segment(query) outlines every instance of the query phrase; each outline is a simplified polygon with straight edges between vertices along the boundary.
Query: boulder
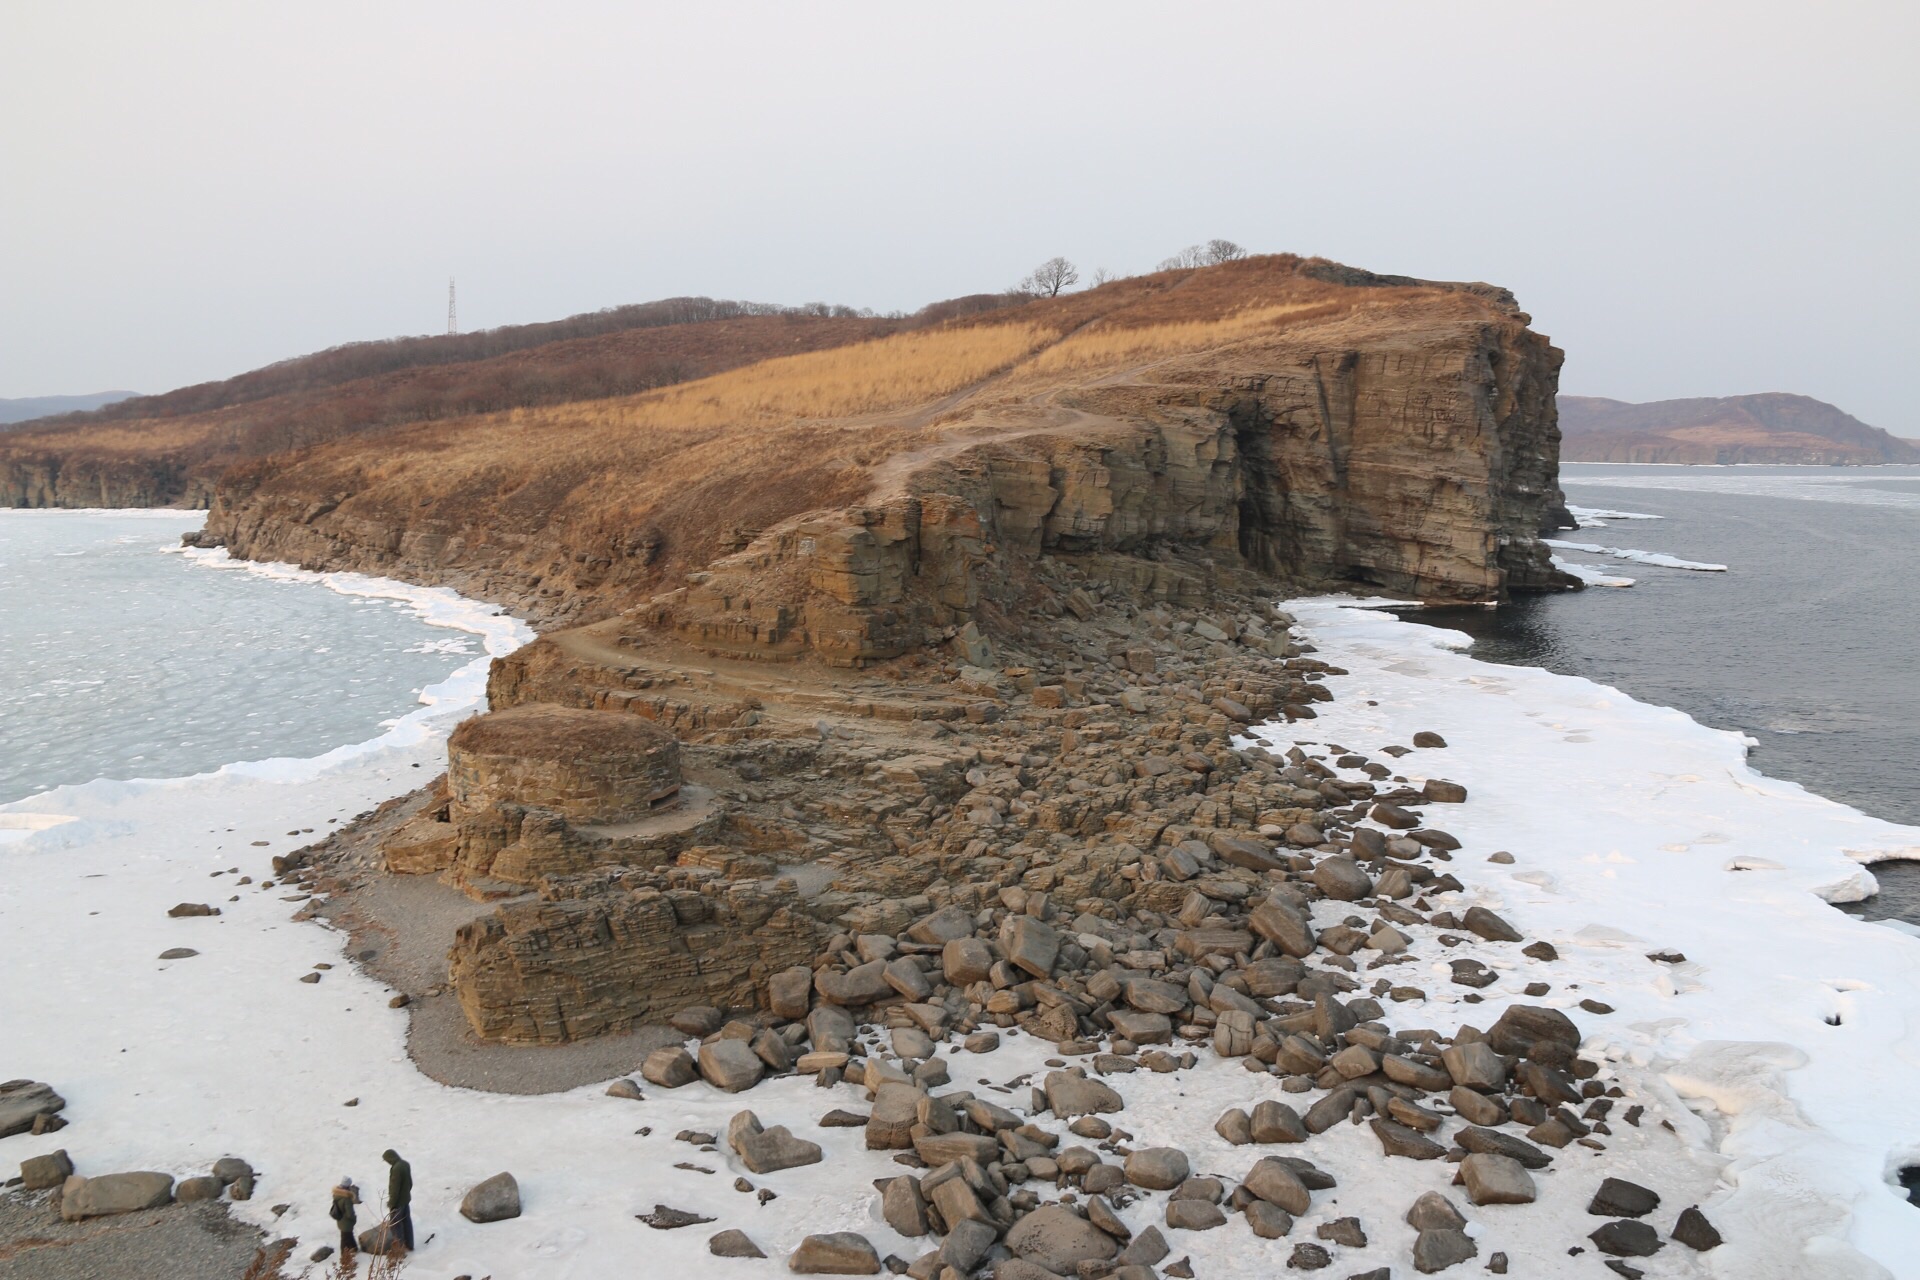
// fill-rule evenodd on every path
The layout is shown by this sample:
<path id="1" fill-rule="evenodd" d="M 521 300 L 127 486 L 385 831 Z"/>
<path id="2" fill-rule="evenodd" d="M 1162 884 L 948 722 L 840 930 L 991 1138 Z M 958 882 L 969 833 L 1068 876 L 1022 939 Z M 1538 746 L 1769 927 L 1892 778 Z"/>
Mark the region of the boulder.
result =
<path id="1" fill-rule="evenodd" d="M 1060 953 L 1061 938 L 1057 931 L 1031 915 L 1011 916 L 1001 934 L 1001 941 L 1009 963 L 1039 979 L 1048 979 Z"/>
<path id="2" fill-rule="evenodd" d="M 164 1206 L 173 1201 L 173 1178 L 165 1173 L 143 1171 L 102 1175 L 87 1179 L 76 1175 L 68 1177 L 62 1186 L 60 1210 L 63 1219 L 70 1222 Z"/>
<path id="3" fill-rule="evenodd" d="M 983 1261 L 998 1239 L 998 1231 L 988 1223 L 973 1219 L 968 1219 L 954 1225 L 941 1244 L 937 1254 L 942 1264 L 962 1276 L 970 1275 Z"/>
<path id="4" fill-rule="evenodd" d="M 1299 1114 L 1292 1106 L 1270 1099 L 1257 1103 L 1249 1119 L 1249 1135 L 1252 1142 L 1264 1144 L 1305 1142 L 1309 1135 Z"/>
<path id="5" fill-rule="evenodd" d="M 1659 1207 L 1660 1197 L 1650 1189 L 1619 1178 L 1607 1177 L 1601 1184 L 1587 1207 L 1587 1211 L 1590 1215 L 1614 1218 L 1639 1218 Z"/>
<path id="6" fill-rule="evenodd" d="M 1064 1119 L 1082 1115 L 1117 1112 L 1123 1110 L 1124 1102 L 1113 1089 L 1100 1081 L 1075 1075 L 1067 1071 L 1052 1071 L 1046 1077 L 1043 1087 L 1049 1109 L 1056 1116 Z"/>
<path id="7" fill-rule="evenodd" d="M 1477 1253 L 1477 1247 L 1472 1239 L 1460 1230 L 1445 1227 L 1420 1231 L 1415 1240 L 1413 1258 L 1415 1269 L 1422 1274 L 1432 1274 L 1473 1258 Z"/>
<path id="8" fill-rule="evenodd" d="M 1060 1275 L 1074 1275 L 1081 1262 L 1102 1262 L 1114 1258 L 1119 1251 L 1118 1242 L 1063 1204 L 1051 1204 L 1040 1208 L 1024 1217 L 1007 1233 L 1006 1245 L 1017 1256 Z"/>
<path id="9" fill-rule="evenodd" d="M 700 1075 L 692 1057 L 684 1048 L 670 1047 L 652 1051 L 643 1061 L 640 1074 L 650 1083 L 665 1088 L 677 1088 L 693 1082 Z"/>
<path id="10" fill-rule="evenodd" d="M 1536 1190 L 1533 1180 L 1525 1168 L 1516 1160 L 1499 1154 L 1477 1152 L 1468 1154 L 1460 1164 L 1459 1177 L 1467 1189 L 1469 1198 L 1475 1205 L 1532 1203 L 1536 1197 Z"/>
<path id="11" fill-rule="evenodd" d="M 811 1003 L 813 972 L 808 966 L 792 966 L 773 975 L 768 981 L 768 1003 L 770 1009 L 776 1016 L 797 1021 L 807 1016 Z M 760 1254 L 728 1256 L 765 1256 Z"/>
<path id="12" fill-rule="evenodd" d="M 948 982 L 958 987 L 987 979 L 993 963 L 992 951 L 983 940 L 969 936 L 950 940 L 943 945 L 941 955 L 943 972 Z"/>
<path id="13" fill-rule="evenodd" d="M 1486 1041 L 1495 1051 L 1510 1056 L 1528 1056 L 1535 1042 L 1545 1040 L 1565 1045 L 1569 1049 L 1578 1049 L 1580 1034 L 1574 1023 L 1560 1010 L 1542 1006 L 1514 1005 L 1508 1008 L 1487 1032 Z"/>
<path id="14" fill-rule="evenodd" d="M 21 1184 L 24 1190 L 31 1191 L 46 1190 L 61 1186 L 74 1172 L 74 1167 L 68 1154 L 63 1148 L 48 1154 L 32 1157 L 22 1161 L 20 1167 Z"/>
<path id="15" fill-rule="evenodd" d="M 1244 1211 L 1249 1227 L 1256 1236 L 1266 1239 L 1284 1238 L 1291 1230 L 1294 1224 L 1293 1215 L 1276 1205 L 1261 1199 L 1255 1199 L 1247 1204 Z"/>
<path id="16" fill-rule="evenodd" d="M 788 1258 L 788 1266 L 791 1271 L 802 1274 L 871 1275 L 881 1272 L 881 1264 L 873 1245 L 862 1235 L 850 1231 L 808 1235 Z"/>
<path id="17" fill-rule="evenodd" d="M 1342 857 L 1331 857 L 1323 860 L 1313 869 L 1312 881 L 1328 898 L 1340 901 L 1354 901 L 1371 895 L 1373 887 L 1372 880 L 1353 859 Z"/>
<path id="18" fill-rule="evenodd" d="M 1256 934 L 1270 942 L 1287 956 L 1298 958 L 1311 954 L 1317 944 L 1317 936 L 1305 913 L 1283 899 L 1270 898 L 1253 910 L 1247 926 Z"/>
<path id="19" fill-rule="evenodd" d="M 1291 1167 L 1277 1159 L 1269 1157 L 1257 1161 L 1244 1180 L 1242 1185 L 1252 1195 L 1295 1216 L 1307 1213 L 1311 1205 L 1311 1194 Z"/>
<path id="20" fill-rule="evenodd" d="M 1203 1199 L 1174 1199 L 1167 1204 L 1164 1217 L 1167 1226 L 1172 1229 L 1195 1231 L 1210 1230 L 1226 1224 L 1226 1216 L 1218 1205 Z"/>
<path id="21" fill-rule="evenodd" d="M 1601 1252 L 1618 1257 L 1650 1257 L 1665 1245 L 1652 1225 L 1643 1222 L 1623 1219 L 1608 1223 L 1590 1233 L 1589 1237 Z"/>
<path id="22" fill-rule="evenodd" d="M 1468 909 L 1460 920 L 1464 928 L 1485 940 L 1499 942 L 1517 942 L 1522 940 L 1522 934 L 1496 913 L 1483 907 L 1475 906 Z"/>
<path id="23" fill-rule="evenodd" d="M 175 1200 L 181 1203 L 186 1203 L 219 1199 L 227 1186 L 218 1178 L 209 1174 L 181 1179 L 174 1189 Z"/>
<path id="24" fill-rule="evenodd" d="M 519 1217 L 522 1211 L 521 1198 L 516 1179 L 510 1172 L 502 1172 L 474 1185 L 462 1200 L 459 1211 L 467 1220 L 477 1223 L 490 1223 Z"/>
<path id="25" fill-rule="evenodd" d="M 743 1232 L 737 1229 L 728 1229 L 715 1234 L 708 1242 L 709 1253 L 716 1257 L 739 1258 L 765 1258 L 766 1254 Z"/>
<path id="26" fill-rule="evenodd" d="M 65 1105 L 65 1100 L 45 1083 L 21 1080 L 0 1085 L 0 1138 L 32 1130 L 37 1116 L 57 1114 Z"/>
<path id="27" fill-rule="evenodd" d="M 765 1064 L 746 1041 L 734 1039 L 722 1039 L 701 1045 L 698 1057 L 700 1074 L 713 1086 L 727 1092 L 741 1092 L 756 1085 L 765 1072 Z"/>
<path id="28" fill-rule="evenodd" d="M 927 1203 L 918 1178 L 902 1174 L 887 1183 L 882 1195 L 882 1216 L 889 1226 L 901 1235 L 910 1238 L 926 1235 L 932 1229 L 927 1212 Z"/>
<path id="29" fill-rule="evenodd" d="M 1508 1075 L 1506 1064 L 1490 1046 L 1480 1041 L 1470 1041 L 1448 1047 L 1441 1052 L 1441 1060 L 1454 1085 L 1484 1092 L 1494 1092 L 1504 1087 Z"/>
<path id="30" fill-rule="evenodd" d="M 1697 1207 L 1690 1207 L 1681 1213 L 1671 1233 L 1672 1239 L 1702 1253 L 1717 1247 L 1723 1242 L 1721 1235 Z"/>
<path id="31" fill-rule="evenodd" d="M 1405 1216 L 1405 1221 L 1418 1232 L 1436 1229 L 1465 1230 L 1466 1219 L 1450 1201 L 1439 1192 L 1429 1191 L 1418 1197 Z"/>
<path id="32" fill-rule="evenodd" d="M 1125 1158 L 1124 1173 L 1128 1183 L 1151 1190 L 1170 1190 L 1184 1182 L 1191 1172 L 1188 1156 L 1178 1148 L 1157 1147 L 1137 1149 Z"/>

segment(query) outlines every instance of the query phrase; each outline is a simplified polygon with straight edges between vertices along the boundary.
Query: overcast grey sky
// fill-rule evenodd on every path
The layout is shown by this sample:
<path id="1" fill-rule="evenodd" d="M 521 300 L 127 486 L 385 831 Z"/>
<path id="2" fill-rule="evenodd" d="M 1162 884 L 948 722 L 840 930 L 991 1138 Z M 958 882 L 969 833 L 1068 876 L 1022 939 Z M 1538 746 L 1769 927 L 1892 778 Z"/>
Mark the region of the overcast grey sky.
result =
<path id="1" fill-rule="evenodd" d="M 1920 5 L 1871 3 L 994 4 L 329 3 L 312 5 L 11 0 L 0 8 L 0 397 L 186 385 L 349 340 L 442 330 L 447 277 L 458 276 L 463 329 L 529 321 L 679 293 L 894 309 L 1010 284 L 1047 255 L 1130 273 L 1212 235 L 1397 273 L 1505 284 L 1568 354 L 1564 390 L 1637 399 L 1788 389 L 1823 397 L 1896 434 L 1920 436 L 1917 190 L 1920 186 Z"/>

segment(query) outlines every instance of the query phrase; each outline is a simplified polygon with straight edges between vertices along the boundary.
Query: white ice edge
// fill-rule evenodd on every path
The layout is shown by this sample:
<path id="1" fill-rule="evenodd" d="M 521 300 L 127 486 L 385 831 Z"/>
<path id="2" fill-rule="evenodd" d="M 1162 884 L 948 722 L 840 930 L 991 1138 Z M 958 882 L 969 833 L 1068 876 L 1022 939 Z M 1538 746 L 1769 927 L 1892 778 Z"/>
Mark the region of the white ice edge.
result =
<path id="1" fill-rule="evenodd" d="M 1606 527 L 1604 522 L 1611 520 L 1660 520 L 1666 517 L 1659 515 L 1581 506 L 1569 503 L 1566 507 L 1567 512 L 1574 517 L 1579 527 Z"/>
<path id="2" fill-rule="evenodd" d="M 1711 1275 L 1734 1277 L 1910 1276 L 1920 1252 L 1920 1214 L 1889 1179 L 1920 1152 L 1920 1019 L 1913 1016 L 1920 985 L 1920 930 L 1858 921 L 1828 904 L 1869 896 L 1876 886 L 1864 863 L 1920 857 L 1920 829 L 1885 822 L 1751 769 L 1746 736 L 1704 727 L 1677 710 L 1639 703 L 1613 688 L 1536 668 L 1485 665 L 1463 654 L 1457 636 L 1325 599 L 1286 604 L 1326 659 L 1349 673 L 1327 679 L 1337 695 L 1312 723 L 1312 736 L 1367 753 L 1431 727 L 1448 738 L 1448 750 L 1417 751 L 1397 763 L 1412 780 L 1443 775 L 1469 787 L 1469 803 L 1428 813 L 1466 844 L 1455 866 L 1468 894 L 1561 950 L 1547 1003 L 1567 1006 L 1590 994 L 1615 1008 L 1604 1016 L 1573 1010 L 1588 1045 L 1662 1078 L 1704 1116 L 1697 1145 L 1725 1160 L 1721 1188 L 1704 1206 L 1729 1243 L 1703 1258 Z M 1685 953 L 1686 964 L 1656 964 L 1646 954 L 1663 948 Z M 1280 741 L 1302 733 L 1298 725 L 1257 731 Z M 1499 848 L 1517 855 L 1511 867 L 1483 861 Z M 1496 1010 L 1480 1006 L 1469 1020 L 1483 1026 Z"/>
<path id="3" fill-rule="evenodd" d="M 1550 557 L 1553 566 L 1577 578 L 1589 586 L 1626 588 L 1634 585 L 1635 579 L 1608 574 L 1597 568 L 1568 561 L 1557 555 Z"/>
<path id="4" fill-rule="evenodd" d="M 532 627 L 491 604 L 471 600 L 449 589 L 418 586 L 396 580 L 348 572 L 317 572 L 278 562 L 236 560 L 224 549 L 177 549 L 195 564 L 211 569 L 243 572 L 277 581 L 316 584 L 342 595 L 397 601 L 424 624 L 479 635 L 485 652 L 419 693 L 419 706 L 387 724 L 381 734 L 310 757 L 276 757 L 229 763 L 209 772 L 182 778 L 101 779 L 62 786 L 0 806 L 0 843 L 29 848 L 71 844 L 84 838 L 84 830 L 67 825 L 86 818 L 104 818 L 109 810 L 148 790 L 203 779 L 250 779 L 285 784 L 304 783 L 359 757 L 412 748 L 445 734 L 454 722 L 484 707 L 487 672 L 492 657 L 507 655 L 534 638 Z"/>
<path id="5" fill-rule="evenodd" d="M 1609 547 L 1603 545 L 1554 539 L 1541 539 L 1544 544 L 1554 549 L 1606 556 L 1628 561 L 1662 567 L 1704 572 L 1728 572 L 1728 565 L 1703 562 L 1695 562 L 1660 553 Z"/>

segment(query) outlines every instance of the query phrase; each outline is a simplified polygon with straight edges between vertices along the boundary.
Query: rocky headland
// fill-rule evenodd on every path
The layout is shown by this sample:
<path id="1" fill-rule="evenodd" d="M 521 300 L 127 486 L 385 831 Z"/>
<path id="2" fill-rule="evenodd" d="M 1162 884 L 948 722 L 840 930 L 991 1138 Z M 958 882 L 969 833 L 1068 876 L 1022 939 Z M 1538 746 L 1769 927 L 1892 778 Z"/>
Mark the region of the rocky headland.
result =
<path id="1" fill-rule="evenodd" d="M 1133 280 L 631 398 L 337 441 L 224 473 L 201 541 L 241 555 L 453 585 L 545 622 L 542 638 L 492 667 L 488 711 L 452 735 L 446 777 L 275 865 L 280 887 L 355 935 L 354 952 L 413 1014 L 415 1061 L 449 1082 L 530 1092 L 608 1078 L 617 1099 L 689 1087 L 743 1094 L 771 1077 L 813 1076 L 824 1115 L 741 1109 L 722 1132 L 681 1135 L 762 1179 L 824 1160 L 808 1128 L 855 1127 L 902 1170 L 867 1189 L 888 1227 L 923 1251 L 884 1260 L 862 1234 L 811 1235 L 787 1260 L 797 1273 L 904 1272 L 919 1279 L 1188 1276 L 1183 1233 L 1230 1228 L 1273 1242 L 1272 1264 L 1317 1271 L 1402 1233 L 1422 1274 L 1478 1258 L 1477 1227 L 1576 1182 L 1587 1222 L 1572 1235 L 1561 1206 L 1531 1238 L 1602 1255 L 1617 1275 L 1671 1242 L 1711 1250 L 1699 1172 L 1638 1127 L 1667 1106 L 1622 1063 L 1585 1056 L 1546 941 L 1471 901 L 1471 863 L 1510 852 L 1463 849 L 1441 816 L 1467 792 L 1404 756 L 1448 750 L 1440 731 L 1368 755 L 1311 733 L 1329 669 L 1273 601 L 1318 588 L 1473 602 L 1568 586 L 1537 537 L 1557 518 L 1556 352 L 1502 290 L 1373 276 L 1321 261 L 1269 258 Z M 1226 1061 L 1246 1068 L 1242 1103 L 1177 1121 L 1234 1147 L 1280 1145 L 1237 1180 L 1212 1176 L 1179 1143 L 1136 1140 L 1116 1078 L 1212 1071 Z M 1496 980 L 1493 964 L 1530 972 L 1529 998 L 1474 1026 L 1443 1014 Z M 1329 1193 L 1358 1176 L 1392 1215 L 1325 1219 Z M 1366 1172 L 1322 1152 L 1329 1130 L 1364 1125 L 1377 1146 Z M 611 1044 L 583 1074 L 551 1073 L 540 1055 Z M 1615 1148 L 1662 1172 L 1657 1188 L 1611 1176 Z M 745 1229 L 716 1223 L 715 1255 L 762 1256 Z M 994 1056 L 1029 1045 L 1045 1060 L 997 1081 Z M 668 1231 L 709 1220 L 662 1203 L 643 1222 Z M 1136 1231 L 1118 1213 L 1147 1200 L 1161 1221 Z M 1454 1167 L 1453 1192 L 1427 1187 L 1430 1160 Z M 973 1089 L 951 1078 L 960 1058 L 987 1073 Z M 1291 742 L 1252 738 L 1261 724 L 1290 725 Z"/>

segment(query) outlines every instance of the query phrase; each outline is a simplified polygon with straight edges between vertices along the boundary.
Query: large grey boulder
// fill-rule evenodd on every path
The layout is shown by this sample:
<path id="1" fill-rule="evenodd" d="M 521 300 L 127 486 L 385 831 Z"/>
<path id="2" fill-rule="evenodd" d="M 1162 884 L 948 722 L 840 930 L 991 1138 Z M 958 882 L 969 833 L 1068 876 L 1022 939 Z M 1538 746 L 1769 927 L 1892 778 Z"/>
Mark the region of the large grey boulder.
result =
<path id="1" fill-rule="evenodd" d="M 186 1203 L 219 1199 L 227 1186 L 219 1178 L 211 1175 L 182 1178 L 175 1187 L 175 1199 L 181 1203 Z"/>
<path id="2" fill-rule="evenodd" d="M 1292 1168 L 1276 1159 L 1269 1157 L 1257 1161 L 1242 1183 L 1249 1193 L 1294 1215 L 1303 1215 L 1309 1210 L 1311 1202 L 1310 1192 Z"/>
<path id="3" fill-rule="evenodd" d="M 808 1235 L 788 1259 L 790 1271 L 802 1274 L 867 1275 L 877 1274 L 882 1268 L 873 1245 L 862 1235 L 850 1231 Z"/>
<path id="4" fill-rule="evenodd" d="M 1185 1181 L 1191 1172 L 1188 1157 L 1177 1147 L 1138 1148 L 1126 1157 L 1124 1168 L 1125 1179 L 1131 1184 L 1151 1190 L 1170 1190 Z"/>
<path id="5" fill-rule="evenodd" d="M 972 936 L 948 940 L 942 948 L 942 967 L 947 980 L 958 987 L 988 978 L 993 962 L 992 953 L 986 943 Z"/>
<path id="6" fill-rule="evenodd" d="M 765 1071 L 765 1064 L 746 1041 L 734 1039 L 722 1039 L 701 1045 L 698 1057 L 699 1073 L 713 1086 L 727 1092 L 741 1092 L 756 1085 Z"/>
<path id="7" fill-rule="evenodd" d="M 1467 1189 L 1469 1197 L 1475 1205 L 1532 1203 L 1536 1197 L 1535 1184 L 1526 1169 L 1516 1160 L 1508 1156 L 1476 1151 L 1465 1156 L 1460 1165 L 1460 1177 Z"/>
<path id="8" fill-rule="evenodd" d="M 1053 1204 L 1036 1210 L 1020 1220 L 1007 1234 L 1006 1245 L 1018 1257 L 1061 1275 L 1073 1275 L 1082 1261 L 1102 1262 L 1113 1258 L 1119 1251 L 1118 1242 L 1065 1205 Z"/>
<path id="9" fill-rule="evenodd" d="M 522 1207 L 517 1181 L 510 1172 L 501 1172 L 472 1187 L 461 1202 L 460 1213 L 468 1220 L 477 1223 L 488 1223 L 516 1218 L 521 1215 Z"/>
<path id="10" fill-rule="evenodd" d="M 1312 873 L 1312 881 L 1328 898 L 1340 901 L 1354 901 L 1372 894 L 1372 879 L 1351 858 L 1333 857 L 1318 862 Z"/>
<path id="11" fill-rule="evenodd" d="M 74 1221 L 164 1206 L 173 1201 L 173 1177 L 164 1173 L 145 1171 L 102 1175 L 92 1178 L 70 1176 L 62 1186 L 60 1213 L 65 1221 Z"/>
<path id="12" fill-rule="evenodd" d="M 1269 898 L 1251 912 L 1248 926 L 1253 932 L 1270 942 L 1285 955 L 1298 958 L 1311 954 L 1317 945 L 1317 936 L 1305 913 L 1283 899 Z"/>
<path id="13" fill-rule="evenodd" d="M 1445 1228 L 1421 1230 L 1417 1235 L 1413 1251 L 1414 1267 L 1422 1274 L 1430 1274 L 1444 1270 L 1476 1256 L 1477 1247 L 1474 1241 L 1461 1230 Z"/>
<path id="14" fill-rule="evenodd" d="M 1490 1046 L 1481 1041 L 1472 1041 L 1454 1045 L 1441 1050 L 1441 1061 L 1454 1084 L 1480 1091 L 1497 1091 L 1505 1085 L 1508 1074 L 1506 1064 Z"/>
<path id="15" fill-rule="evenodd" d="M 23 1190 L 31 1191 L 46 1190 L 61 1186 L 74 1172 L 74 1165 L 64 1148 L 48 1154 L 32 1157 L 22 1161 L 20 1167 Z"/>
<path id="16" fill-rule="evenodd" d="M 1022 915 L 1010 917 L 1002 933 L 1001 942 L 1010 964 L 1044 981 L 1050 976 L 1059 953 L 1061 938 L 1057 931 L 1034 917 Z"/>
<path id="17" fill-rule="evenodd" d="M 64 1107 L 66 1101 L 47 1084 L 28 1080 L 14 1080 L 0 1085 L 0 1138 L 30 1131 L 36 1118 L 42 1115 L 53 1115 Z"/>
<path id="18" fill-rule="evenodd" d="M 677 1088 L 693 1082 L 699 1074 L 691 1055 L 682 1047 L 669 1047 L 656 1050 L 647 1055 L 641 1066 L 641 1074 L 648 1082 L 663 1088 Z"/>
<path id="19" fill-rule="evenodd" d="M 1535 1042 L 1543 1040 L 1560 1043 L 1571 1049 L 1577 1049 L 1580 1039 L 1578 1028 L 1567 1015 L 1559 1010 L 1543 1006 L 1513 1005 L 1508 1008 L 1487 1032 L 1486 1041 L 1497 1052 L 1511 1056 L 1527 1056 Z"/>
<path id="20" fill-rule="evenodd" d="M 1113 1089 L 1100 1081 L 1075 1075 L 1070 1072 L 1058 1070 L 1049 1073 L 1044 1082 L 1043 1089 L 1050 1109 L 1056 1116 L 1064 1119 L 1082 1115 L 1117 1112 L 1123 1109 L 1125 1103 Z"/>
<path id="21" fill-rule="evenodd" d="M 764 1174 L 821 1162 L 824 1155 L 819 1144 L 794 1137 L 784 1125 L 765 1130 L 753 1111 L 744 1111 L 737 1114 L 729 1124 L 728 1141 L 750 1172 Z"/>

